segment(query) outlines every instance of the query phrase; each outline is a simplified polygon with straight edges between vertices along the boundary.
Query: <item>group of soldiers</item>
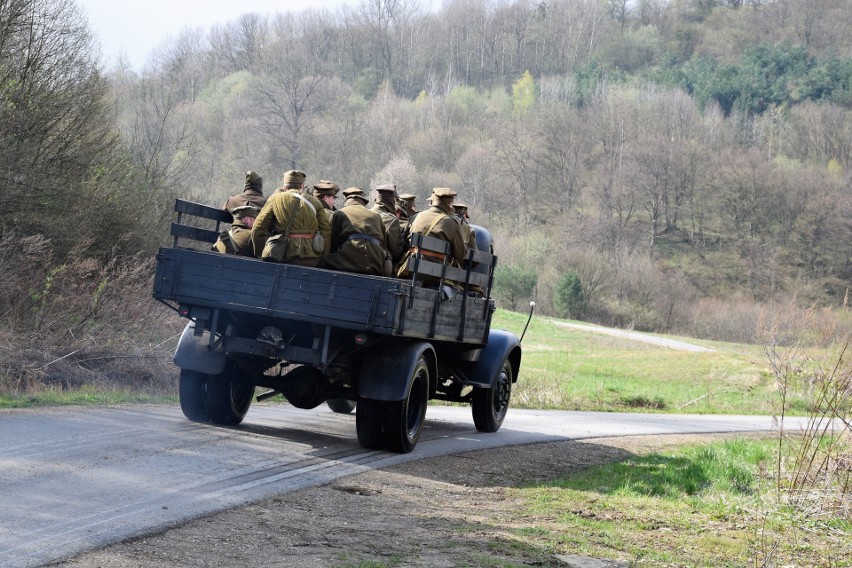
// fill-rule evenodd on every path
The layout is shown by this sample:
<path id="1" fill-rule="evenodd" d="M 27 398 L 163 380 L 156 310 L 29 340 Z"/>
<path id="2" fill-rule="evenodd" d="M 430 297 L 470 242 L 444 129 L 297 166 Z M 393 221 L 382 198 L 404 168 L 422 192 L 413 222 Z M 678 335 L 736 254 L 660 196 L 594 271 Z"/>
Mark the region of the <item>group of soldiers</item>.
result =
<path id="1" fill-rule="evenodd" d="M 433 188 L 428 209 L 417 212 L 414 194 L 398 194 L 395 184 L 380 185 L 374 188 L 376 195 L 374 204 L 368 209 L 369 199 L 361 187 L 350 187 L 342 191 L 344 202 L 340 209 L 336 209 L 336 199 L 341 188 L 331 180 L 321 180 L 310 188 L 305 187 L 306 173 L 292 169 L 284 174 L 281 186 L 268 197 L 263 194 L 263 178 L 254 171 L 246 172 L 244 191 L 230 197 L 223 206 L 233 217 L 232 226 L 221 234 L 212 249 L 224 253 L 256 257 L 267 261 L 301 265 L 373 275 L 408 277 L 407 260 L 415 250 L 410 245 L 411 235 L 418 233 L 447 241 L 450 245 L 448 263 L 462 267 L 469 247 L 476 247 L 475 233 L 468 223 L 467 206 L 454 201 L 458 193 L 449 188 Z"/>

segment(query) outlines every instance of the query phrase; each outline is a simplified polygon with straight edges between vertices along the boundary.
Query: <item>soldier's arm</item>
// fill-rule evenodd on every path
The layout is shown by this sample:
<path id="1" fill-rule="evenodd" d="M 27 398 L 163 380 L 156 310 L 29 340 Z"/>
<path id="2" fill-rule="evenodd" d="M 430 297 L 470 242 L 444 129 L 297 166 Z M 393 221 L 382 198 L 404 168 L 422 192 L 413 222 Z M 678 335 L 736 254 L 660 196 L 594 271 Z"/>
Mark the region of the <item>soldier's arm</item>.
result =
<path id="1" fill-rule="evenodd" d="M 454 219 L 450 218 L 449 221 L 445 220 L 448 226 L 447 234 L 450 238 L 451 250 L 451 254 L 461 266 L 467 256 L 467 245 L 466 245 L 460 224 Z"/>
<path id="2" fill-rule="evenodd" d="M 394 263 L 398 262 L 402 255 L 403 250 L 401 230 L 397 219 L 393 219 L 387 226 L 387 235 L 388 249 L 392 256 Z"/>
<path id="3" fill-rule="evenodd" d="M 258 215 L 254 223 L 252 230 L 252 240 L 255 258 L 261 258 L 262 252 L 266 243 L 270 229 L 274 220 L 274 215 L 271 204 L 271 199 L 264 206 Z"/>
<path id="4" fill-rule="evenodd" d="M 330 223 L 321 203 L 314 196 L 309 196 L 308 199 L 311 199 L 317 210 L 317 223 L 319 232 L 324 238 L 325 243 L 324 250 L 322 254 L 322 258 L 326 257 L 330 254 L 332 232 Z"/>

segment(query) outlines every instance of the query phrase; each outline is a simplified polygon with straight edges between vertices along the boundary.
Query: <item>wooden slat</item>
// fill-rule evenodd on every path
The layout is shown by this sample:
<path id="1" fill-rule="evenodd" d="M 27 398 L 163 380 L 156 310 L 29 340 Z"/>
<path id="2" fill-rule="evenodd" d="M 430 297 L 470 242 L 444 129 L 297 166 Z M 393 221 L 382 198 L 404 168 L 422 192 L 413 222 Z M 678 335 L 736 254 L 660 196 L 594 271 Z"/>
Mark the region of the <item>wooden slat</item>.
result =
<path id="1" fill-rule="evenodd" d="M 448 254 L 450 249 L 450 244 L 445 240 L 416 233 L 411 236 L 411 246 L 442 254 Z"/>
<path id="2" fill-rule="evenodd" d="M 464 284 L 467 275 L 467 270 L 450 266 L 446 266 L 446 272 L 444 273 L 444 265 L 431 261 L 426 257 L 421 257 L 417 269 L 418 275 L 428 275 L 436 278 L 440 278 L 443 272 L 445 279 Z M 489 275 L 473 271 L 472 270 L 469 281 L 470 285 L 477 285 L 483 288 L 487 287 L 489 280 Z M 413 273 L 416 261 L 414 257 L 408 259 L 408 270 Z"/>
<path id="3" fill-rule="evenodd" d="M 177 213 L 182 213 L 226 223 L 232 223 L 233 219 L 232 215 L 228 211 L 202 204 L 176 198 L 174 210 Z"/>
<path id="4" fill-rule="evenodd" d="M 183 238 L 210 243 L 215 243 L 219 236 L 219 232 L 214 230 L 205 229 L 176 223 L 172 223 L 171 228 L 171 235 L 174 237 Z"/>

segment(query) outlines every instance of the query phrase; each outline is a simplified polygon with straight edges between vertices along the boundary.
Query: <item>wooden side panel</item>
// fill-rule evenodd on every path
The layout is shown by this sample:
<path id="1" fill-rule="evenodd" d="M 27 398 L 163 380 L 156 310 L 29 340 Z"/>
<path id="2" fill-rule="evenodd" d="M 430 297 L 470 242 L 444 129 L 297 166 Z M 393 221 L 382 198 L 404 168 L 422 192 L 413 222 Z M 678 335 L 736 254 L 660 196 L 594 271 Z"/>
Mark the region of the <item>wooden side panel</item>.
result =
<path id="1" fill-rule="evenodd" d="M 485 343 L 487 336 L 489 301 L 483 298 L 468 297 L 466 303 L 461 293 L 450 300 L 442 300 L 436 304 L 437 291 L 429 288 L 415 287 L 413 301 L 405 300 L 404 315 L 400 318 L 403 329 L 402 335 L 407 336 L 438 339 L 444 341 L 458 341 L 461 336 L 464 343 Z M 437 308 L 437 313 L 433 327 L 433 314 Z M 464 316 L 462 318 L 462 307 L 464 303 Z"/>
<path id="2" fill-rule="evenodd" d="M 159 299 L 268 315 L 272 317 L 338 325 L 345 327 L 391 333 L 395 330 L 396 305 L 399 299 L 400 281 L 290 265 L 277 264 L 228 255 L 176 249 L 160 249 L 157 279 L 154 289 L 154 296 Z"/>
<path id="3" fill-rule="evenodd" d="M 330 325 L 349 329 L 443 341 L 484 344 L 487 339 L 490 300 L 459 294 L 452 299 L 436 302 L 439 291 L 418 286 L 412 288 L 409 281 L 265 262 L 260 260 L 209 252 L 164 248 L 159 251 L 154 291 L 154 298 L 190 305 L 224 309 L 282 319 Z"/>

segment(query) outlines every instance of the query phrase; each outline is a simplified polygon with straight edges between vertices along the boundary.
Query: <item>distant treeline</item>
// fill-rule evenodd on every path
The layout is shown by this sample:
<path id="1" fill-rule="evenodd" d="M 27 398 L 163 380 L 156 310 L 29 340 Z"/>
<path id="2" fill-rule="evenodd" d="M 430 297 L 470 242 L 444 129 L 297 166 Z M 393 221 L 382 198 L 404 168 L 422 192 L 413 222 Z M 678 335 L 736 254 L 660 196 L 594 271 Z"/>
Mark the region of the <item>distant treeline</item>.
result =
<path id="1" fill-rule="evenodd" d="M 544 313 L 566 313 L 592 320 L 650 329 L 678 329 L 709 336 L 746 337 L 761 304 L 796 294 L 802 300 L 841 304 L 852 274 L 849 254 L 852 164 L 852 10 L 841 0 L 726 1 L 598 0 L 509 1 L 451 0 L 432 12 L 413 1 L 366 0 L 334 12 L 314 10 L 263 17 L 251 13 L 208 31 L 190 29 L 160 47 L 140 74 L 119 62 L 103 70 L 93 60 L 92 40 L 69 1 L 15 0 L 0 9 L 0 51 L 4 54 L 2 152 L 8 159 L 2 194 L 2 226 L 41 233 L 53 240 L 59 255 L 84 242 L 100 254 L 152 251 L 164 235 L 170 200 L 177 194 L 217 206 L 241 187 L 245 170 L 260 171 L 268 194 L 288 168 L 304 169 L 311 184 L 321 178 L 364 187 L 391 181 L 418 195 L 421 208 L 432 186 L 452 186 L 469 205 L 473 222 L 486 225 L 495 233 L 500 263 L 530 289 L 511 291 L 511 303 L 534 295 Z M 55 34 L 79 49 L 46 50 L 41 73 L 19 48 L 32 37 L 13 31 L 35 25 L 48 46 Z M 48 7 L 46 20 L 29 24 L 9 7 Z"/>

